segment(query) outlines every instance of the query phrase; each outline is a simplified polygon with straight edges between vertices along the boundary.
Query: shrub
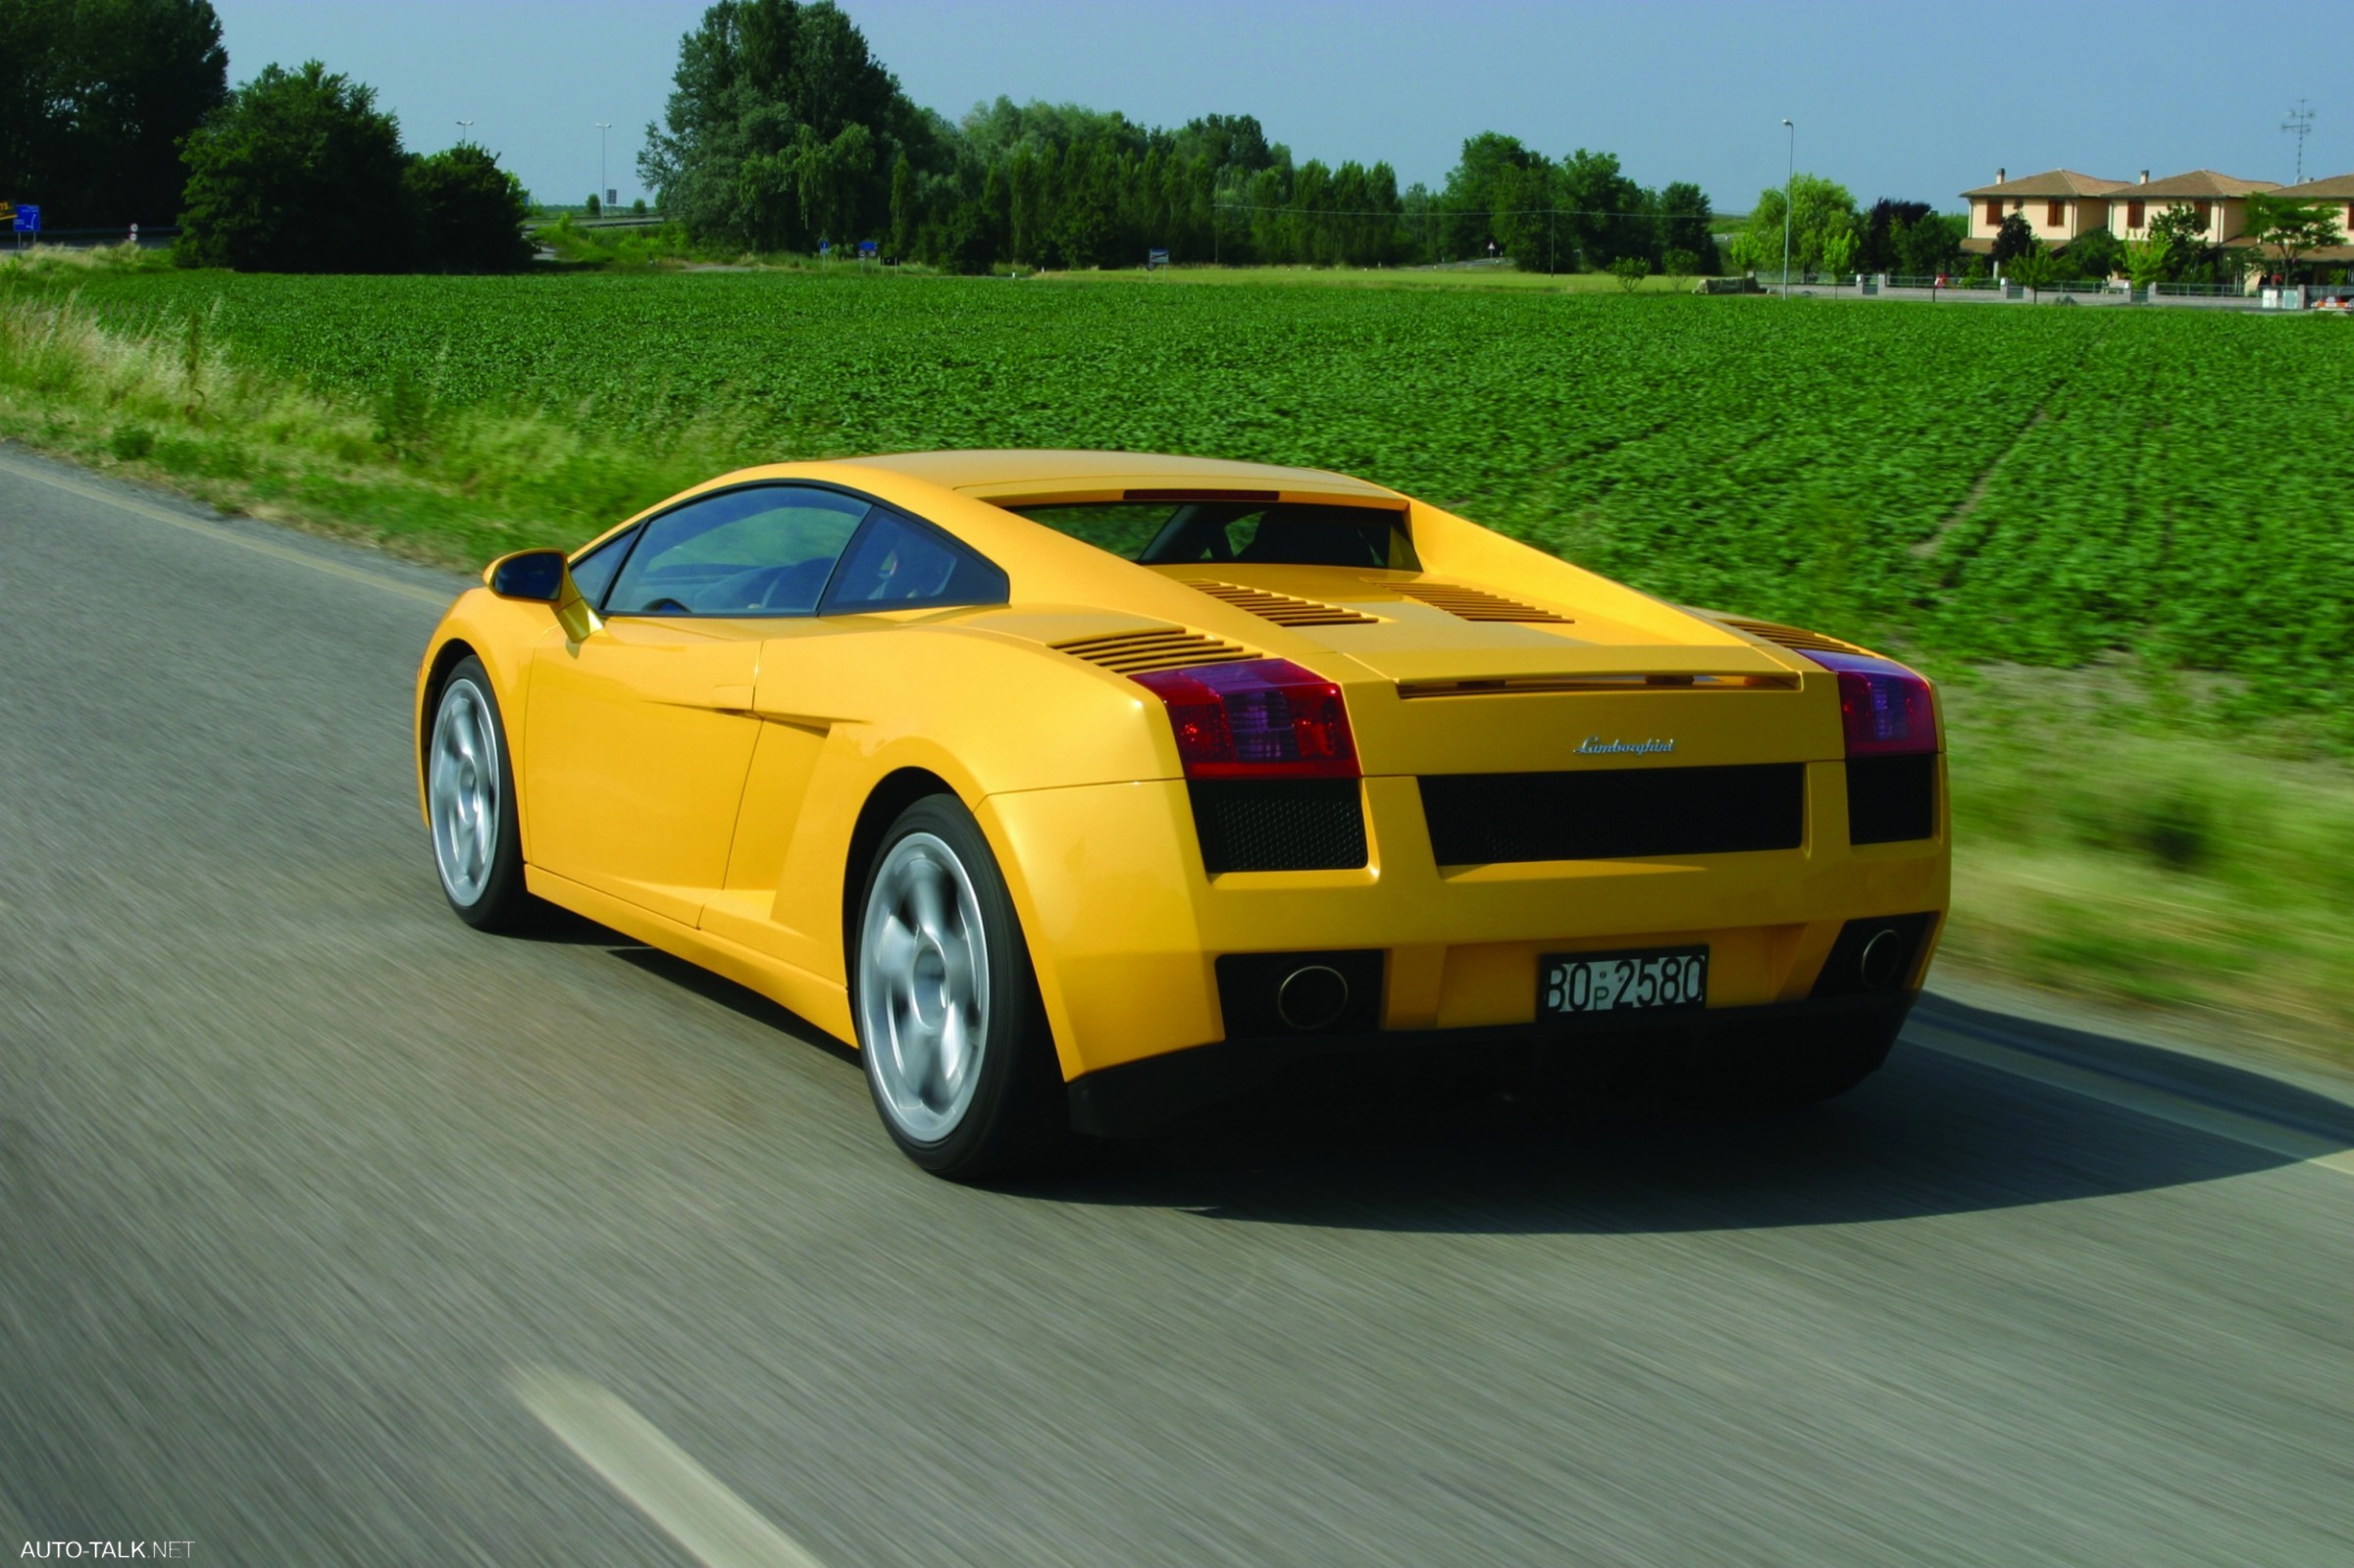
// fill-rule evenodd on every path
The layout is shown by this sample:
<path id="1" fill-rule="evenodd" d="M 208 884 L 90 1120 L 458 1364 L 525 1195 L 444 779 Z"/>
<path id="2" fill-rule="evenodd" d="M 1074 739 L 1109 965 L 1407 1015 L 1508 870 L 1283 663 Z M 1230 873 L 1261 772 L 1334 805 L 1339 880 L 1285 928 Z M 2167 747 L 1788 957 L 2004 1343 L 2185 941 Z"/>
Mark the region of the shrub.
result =
<path id="1" fill-rule="evenodd" d="M 292 74 L 273 64 L 239 89 L 187 139 L 181 155 L 189 170 L 175 256 L 181 264 L 250 271 L 351 273 L 398 271 L 408 262 L 401 225 L 404 161 L 394 119 L 376 109 L 373 90 L 311 61 Z"/>
<path id="2" fill-rule="evenodd" d="M 519 179 L 497 167 L 495 157 L 478 145 L 463 143 L 448 150 L 410 161 L 402 179 L 416 262 L 425 270 L 478 273 L 513 272 L 529 265 L 534 248 L 522 233 L 527 209 Z"/>

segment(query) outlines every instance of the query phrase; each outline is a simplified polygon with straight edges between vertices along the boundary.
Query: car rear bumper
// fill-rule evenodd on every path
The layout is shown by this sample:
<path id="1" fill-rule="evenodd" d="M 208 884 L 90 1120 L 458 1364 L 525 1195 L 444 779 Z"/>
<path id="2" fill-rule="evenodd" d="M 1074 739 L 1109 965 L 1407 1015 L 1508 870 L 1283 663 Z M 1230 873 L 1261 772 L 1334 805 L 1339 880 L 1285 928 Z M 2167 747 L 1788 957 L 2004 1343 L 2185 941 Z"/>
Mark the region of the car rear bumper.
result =
<path id="1" fill-rule="evenodd" d="M 1707 946 L 1710 1015 L 1816 999 L 1848 923 L 1868 917 L 1929 916 L 1907 971 L 1886 981 L 1885 992 L 1917 990 L 1932 954 L 1950 889 L 1941 780 L 1935 835 L 1911 843 L 1850 843 L 1844 768 L 1835 763 L 1808 765 L 1803 841 L 1795 848 L 1752 852 L 1459 866 L 1437 863 L 1414 779 L 1369 778 L 1361 785 L 1369 851 L 1364 867 L 1322 871 L 1207 873 L 1184 784 L 1168 780 L 989 795 L 976 812 L 1014 892 L 1067 1082 L 1118 1066 L 1270 1033 L 1229 1013 L 1218 965 L 1237 956 L 1342 952 L 1378 955 L 1373 1016 L 1341 1020 L 1330 1033 L 1467 1038 L 1463 1032 L 1536 1027 L 1539 968 L 1546 954 Z"/>
<path id="2" fill-rule="evenodd" d="M 1253 1089 L 1305 1063 L 1321 1061 L 1345 1070 L 1379 1058 L 1439 1074 L 1471 1078 L 1504 1068 L 1523 1077 L 1603 1093 L 1650 1090 L 1737 1093 L 1746 1086 L 1765 1092 L 1814 1082 L 1838 1082 L 1872 1071 L 1884 1060 L 1919 993 L 1910 990 L 1658 1015 L 1641 1020 L 1551 1022 L 1478 1028 L 1233 1039 L 1180 1050 L 1086 1074 L 1067 1085 L 1074 1128 L 1095 1137 L 1146 1135 L 1186 1115 Z"/>

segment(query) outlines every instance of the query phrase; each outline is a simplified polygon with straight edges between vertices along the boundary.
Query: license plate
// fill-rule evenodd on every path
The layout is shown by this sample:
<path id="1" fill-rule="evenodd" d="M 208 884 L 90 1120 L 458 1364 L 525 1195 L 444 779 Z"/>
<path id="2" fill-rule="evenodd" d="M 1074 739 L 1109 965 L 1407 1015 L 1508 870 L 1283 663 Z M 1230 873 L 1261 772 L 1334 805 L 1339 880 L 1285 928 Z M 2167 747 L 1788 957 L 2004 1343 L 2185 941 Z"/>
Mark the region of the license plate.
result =
<path id="1" fill-rule="evenodd" d="M 1709 949 L 1704 945 L 1668 949 L 1546 955 L 1539 962 L 1539 1017 L 1705 1008 Z"/>

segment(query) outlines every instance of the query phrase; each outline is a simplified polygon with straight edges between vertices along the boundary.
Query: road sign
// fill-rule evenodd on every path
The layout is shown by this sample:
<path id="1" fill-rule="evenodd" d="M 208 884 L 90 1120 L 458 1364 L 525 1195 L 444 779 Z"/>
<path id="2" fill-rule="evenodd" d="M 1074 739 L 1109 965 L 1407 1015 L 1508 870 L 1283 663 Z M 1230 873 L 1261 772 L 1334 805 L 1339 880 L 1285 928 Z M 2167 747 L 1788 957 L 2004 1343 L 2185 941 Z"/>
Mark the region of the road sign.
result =
<path id="1" fill-rule="evenodd" d="M 14 210 L 13 226 L 16 232 L 36 233 L 40 231 L 41 209 L 36 205 L 18 205 Z"/>
<path id="2" fill-rule="evenodd" d="M 1155 268 L 1166 267 L 1169 263 L 1169 253 L 1167 249 L 1155 247 L 1148 250 L 1148 270 Z"/>
<path id="3" fill-rule="evenodd" d="M 879 248 L 878 242 L 873 240 L 859 241 L 858 248 L 858 253 L 861 259 L 869 259 L 877 256 Z"/>

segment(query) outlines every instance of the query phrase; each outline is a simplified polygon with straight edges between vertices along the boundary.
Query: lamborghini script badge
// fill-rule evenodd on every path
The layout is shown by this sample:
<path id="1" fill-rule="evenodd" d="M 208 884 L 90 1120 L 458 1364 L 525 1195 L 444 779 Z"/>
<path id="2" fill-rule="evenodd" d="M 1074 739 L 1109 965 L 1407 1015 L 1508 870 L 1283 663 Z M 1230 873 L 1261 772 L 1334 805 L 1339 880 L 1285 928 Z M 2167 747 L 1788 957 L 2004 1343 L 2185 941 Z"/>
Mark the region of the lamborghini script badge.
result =
<path id="1" fill-rule="evenodd" d="M 1597 735 L 1589 735 L 1577 749 L 1579 754 L 1587 755 L 1610 754 L 1640 754 L 1672 753 L 1676 747 L 1674 739 L 1650 738 L 1634 741 L 1620 739 L 1603 740 Z"/>

